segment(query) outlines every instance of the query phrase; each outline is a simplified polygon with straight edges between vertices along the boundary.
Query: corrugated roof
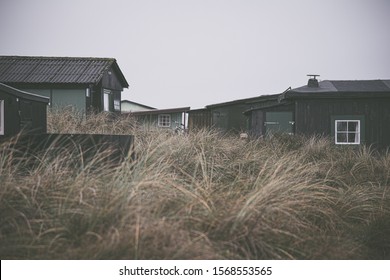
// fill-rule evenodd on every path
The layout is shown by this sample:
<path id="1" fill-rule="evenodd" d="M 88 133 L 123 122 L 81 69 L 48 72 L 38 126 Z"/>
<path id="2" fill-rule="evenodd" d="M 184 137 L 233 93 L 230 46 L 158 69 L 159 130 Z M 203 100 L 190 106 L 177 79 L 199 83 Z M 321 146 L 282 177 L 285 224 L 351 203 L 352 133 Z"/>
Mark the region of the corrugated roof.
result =
<path id="1" fill-rule="evenodd" d="M 5 83 L 41 83 L 86 84 L 88 83 L 95 84 L 99 82 L 105 72 L 111 67 L 117 72 L 118 77 L 124 87 L 128 88 L 128 84 L 115 59 L 111 58 L 70 57 L 39 57 L 17 56 L 0 56 L 0 82 Z"/>

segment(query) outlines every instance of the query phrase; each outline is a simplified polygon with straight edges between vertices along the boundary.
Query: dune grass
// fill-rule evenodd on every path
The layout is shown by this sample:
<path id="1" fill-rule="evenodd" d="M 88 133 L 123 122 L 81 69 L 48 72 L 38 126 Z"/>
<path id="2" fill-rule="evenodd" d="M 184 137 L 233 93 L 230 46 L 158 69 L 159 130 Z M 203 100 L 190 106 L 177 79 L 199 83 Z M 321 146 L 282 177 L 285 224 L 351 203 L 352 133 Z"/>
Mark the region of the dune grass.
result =
<path id="1" fill-rule="evenodd" d="M 241 140 L 236 136 L 222 135 L 215 131 L 200 131 L 184 135 L 177 135 L 163 131 L 142 131 L 131 118 L 113 119 L 103 114 L 91 115 L 87 119 L 69 109 L 69 114 L 64 116 L 64 112 L 49 112 L 49 132 L 134 134 L 136 138 L 136 160 L 129 159 L 117 166 L 105 166 L 98 157 L 89 164 L 74 165 L 75 154 L 60 154 L 56 156 L 39 155 L 38 163 L 31 166 L 26 158 L 18 158 L 7 142 L 0 145 L 0 259 L 390 259 L 390 154 L 377 152 L 368 148 L 335 147 L 328 139 L 318 137 L 278 136 L 271 139 Z"/>

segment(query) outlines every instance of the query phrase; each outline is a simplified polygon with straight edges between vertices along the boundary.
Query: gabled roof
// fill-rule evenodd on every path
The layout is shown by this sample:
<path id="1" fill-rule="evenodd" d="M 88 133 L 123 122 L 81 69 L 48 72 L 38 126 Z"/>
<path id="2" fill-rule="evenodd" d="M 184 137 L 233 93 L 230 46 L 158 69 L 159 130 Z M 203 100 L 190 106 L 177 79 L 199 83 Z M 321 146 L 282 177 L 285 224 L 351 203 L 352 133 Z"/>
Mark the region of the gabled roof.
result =
<path id="1" fill-rule="evenodd" d="M 0 56 L 0 82 L 5 83 L 13 83 L 42 84 L 46 83 L 65 84 L 97 84 L 102 78 L 105 72 L 111 67 L 116 72 L 117 76 L 123 87 L 127 88 L 129 86 L 115 59 L 111 58 L 72 57 L 41 57 L 19 56 Z"/>
<path id="2" fill-rule="evenodd" d="M 0 90 L 5 92 L 18 98 L 24 99 L 41 102 L 48 103 L 49 103 L 49 97 L 47 97 L 31 93 L 23 91 L 20 90 L 4 84 L 0 83 Z"/>

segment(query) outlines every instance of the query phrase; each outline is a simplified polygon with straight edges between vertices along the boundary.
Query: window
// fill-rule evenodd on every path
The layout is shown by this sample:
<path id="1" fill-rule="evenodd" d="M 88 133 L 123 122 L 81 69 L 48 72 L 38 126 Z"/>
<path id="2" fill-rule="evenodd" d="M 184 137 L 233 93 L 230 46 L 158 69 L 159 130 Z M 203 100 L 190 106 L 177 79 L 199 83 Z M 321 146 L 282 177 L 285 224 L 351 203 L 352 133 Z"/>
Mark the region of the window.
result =
<path id="1" fill-rule="evenodd" d="M 120 100 L 114 100 L 114 110 L 116 111 L 120 111 Z"/>
<path id="2" fill-rule="evenodd" d="M 360 120 L 335 120 L 335 143 L 338 144 L 360 144 L 360 134 L 361 136 L 360 129 Z"/>
<path id="3" fill-rule="evenodd" d="M 0 135 L 4 135 L 4 100 L 0 100 Z"/>
<path id="4" fill-rule="evenodd" d="M 110 100 L 111 90 L 105 89 L 103 89 L 103 110 L 108 112 L 109 110 L 110 112 Z"/>
<path id="5" fill-rule="evenodd" d="M 86 97 L 90 97 L 90 88 L 86 88 Z"/>
<path id="6" fill-rule="evenodd" d="M 161 127 L 170 127 L 171 125 L 171 116 L 167 114 L 161 114 L 163 115 L 158 115 L 158 126 Z"/>

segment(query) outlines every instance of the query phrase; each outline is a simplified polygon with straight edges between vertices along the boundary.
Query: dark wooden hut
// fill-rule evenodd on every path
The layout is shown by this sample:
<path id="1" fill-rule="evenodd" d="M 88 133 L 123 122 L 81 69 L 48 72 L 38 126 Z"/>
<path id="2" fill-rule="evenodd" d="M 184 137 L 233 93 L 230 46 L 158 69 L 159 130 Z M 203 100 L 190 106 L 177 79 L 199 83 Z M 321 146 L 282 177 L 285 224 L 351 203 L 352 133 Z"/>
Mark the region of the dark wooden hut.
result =
<path id="1" fill-rule="evenodd" d="M 310 78 L 307 85 L 287 91 L 279 96 L 278 103 L 271 106 L 261 106 L 245 111 L 249 121 L 249 132 L 256 136 L 263 136 L 268 133 L 283 132 L 292 134 L 329 136 L 333 139 L 335 144 L 344 145 L 357 145 L 364 144 L 382 148 L 390 146 L 390 80 L 330 80 L 318 81 L 315 76 Z"/>
<path id="2" fill-rule="evenodd" d="M 265 95 L 249 98 L 237 100 L 216 104 L 209 105 L 201 109 L 189 110 L 189 131 L 207 128 L 211 128 L 216 129 L 222 132 L 231 132 L 237 134 L 248 130 L 248 120 L 243 114 L 244 111 L 260 106 L 261 104 L 268 105 L 277 103 L 278 95 L 274 95 Z"/>
<path id="3" fill-rule="evenodd" d="M 47 106 L 49 102 L 49 98 L 19 90 L 4 84 L 0 83 L 0 140 L 17 134 L 21 132 L 26 133 L 34 133 L 39 134 L 46 133 L 47 127 Z"/>

